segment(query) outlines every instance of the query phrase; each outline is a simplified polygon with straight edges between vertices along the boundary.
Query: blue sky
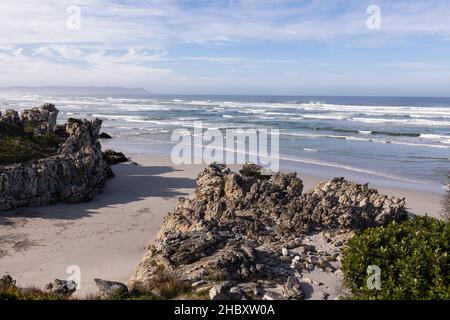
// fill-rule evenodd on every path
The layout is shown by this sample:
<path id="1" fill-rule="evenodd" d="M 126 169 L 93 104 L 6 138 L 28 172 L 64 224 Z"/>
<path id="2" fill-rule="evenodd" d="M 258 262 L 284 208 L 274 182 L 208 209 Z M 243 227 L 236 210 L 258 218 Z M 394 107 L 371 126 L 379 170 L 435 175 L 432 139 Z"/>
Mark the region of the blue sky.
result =
<path id="1" fill-rule="evenodd" d="M 450 96 L 450 2 L 445 0 L 408 0 L 327 0 L 150 0 L 146 1 L 128 0 L 62 0 L 2 0 L 0 6 L 0 86 L 26 85 L 31 86 L 65 85 L 70 86 L 112 86 L 143 87 L 154 93 L 229 94 L 349 95 L 428 96 Z M 366 11 L 373 4 L 381 9 L 381 29 L 369 29 L 366 23 L 370 15 Z M 68 21 L 79 21 L 70 6 L 80 7 L 80 28 L 66 25 Z"/>

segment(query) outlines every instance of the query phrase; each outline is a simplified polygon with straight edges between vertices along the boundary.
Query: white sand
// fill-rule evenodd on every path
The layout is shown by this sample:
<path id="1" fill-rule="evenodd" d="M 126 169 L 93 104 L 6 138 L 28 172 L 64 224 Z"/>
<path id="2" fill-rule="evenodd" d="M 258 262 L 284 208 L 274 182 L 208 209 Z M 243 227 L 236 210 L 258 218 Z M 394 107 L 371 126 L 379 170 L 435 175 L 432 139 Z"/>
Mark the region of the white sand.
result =
<path id="1" fill-rule="evenodd" d="M 56 278 L 65 279 L 69 276 L 65 270 L 70 266 L 75 265 L 81 268 L 81 289 L 76 293 L 81 296 L 95 291 L 94 278 L 126 282 L 143 254 L 146 245 L 154 239 L 166 213 L 173 209 L 179 197 L 190 195 L 195 187 L 195 179 L 203 166 L 173 166 L 167 156 L 136 156 L 131 159 L 140 165 L 124 164 L 113 167 L 116 177 L 107 183 L 103 193 L 90 202 L 75 205 L 59 204 L 45 207 L 15 210 L 11 212 L 0 213 L 0 275 L 11 274 L 20 286 L 34 285 L 41 287 Z M 405 197 L 411 211 L 419 213 L 427 212 L 431 215 L 437 216 L 439 212 L 441 196 L 430 193 L 397 189 L 379 188 L 380 192 Z M 301 176 L 305 183 L 306 191 L 321 179 L 314 177 Z"/>

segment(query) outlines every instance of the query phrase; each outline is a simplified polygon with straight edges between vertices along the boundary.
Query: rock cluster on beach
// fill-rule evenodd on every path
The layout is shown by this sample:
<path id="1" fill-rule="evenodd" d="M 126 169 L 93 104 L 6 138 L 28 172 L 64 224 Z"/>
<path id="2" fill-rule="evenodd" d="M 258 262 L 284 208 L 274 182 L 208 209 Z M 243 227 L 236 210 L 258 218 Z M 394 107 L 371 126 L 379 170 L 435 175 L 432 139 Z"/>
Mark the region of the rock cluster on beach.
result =
<path id="1" fill-rule="evenodd" d="M 1 121 L 29 132 L 31 127 L 32 135 L 44 135 L 50 133 L 55 134 L 61 142 L 54 155 L 46 158 L 15 164 L 0 166 L 0 210 L 7 210 L 20 207 L 37 206 L 45 205 L 57 202 L 75 203 L 88 200 L 101 191 L 107 179 L 113 175 L 106 158 L 102 152 L 98 137 L 102 122 L 99 118 L 90 121 L 84 120 L 70 119 L 66 124 L 56 125 L 58 111 L 53 104 L 46 104 L 41 107 L 23 111 L 19 113 L 13 110 L 8 110 L 1 115 Z"/>
<path id="2" fill-rule="evenodd" d="M 300 299 L 305 297 L 303 286 L 307 283 L 320 286 L 319 282 L 306 278 L 304 274 L 315 269 L 328 273 L 339 272 L 339 248 L 355 231 L 369 227 L 385 225 L 392 220 L 401 220 L 406 217 L 405 200 L 383 195 L 365 185 L 360 185 L 338 178 L 318 184 L 312 191 L 303 194 L 303 181 L 294 173 L 279 173 L 272 176 L 263 176 L 259 167 L 248 164 L 237 174 L 224 165 L 212 164 L 200 173 L 194 195 L 189 199 L 180 199 L 174 211 L 168 214 L 153 244 L 149 246 L 143 258 L 129 281 L 129 290 L 147 291 L 152 290 L 152 284 L 161 272 L 175 279 L 191 283 L 195 291 L 207 290 L 211 299 Z M 323 250 L 308 244 L 312 237 L 320 236 L 328 250 Z M 328 294 L 324 291 L 321 298 L 326 298 Z"/>
<path id="3" fill-rule="evenodd" d="M 108 164 L 113 165 L 121 163 L 128 162 L 128 158 L 121 152 L 117 152 L 113 150 L 107 149 L 109 150 L 104 151 L 104 154 L 108 163 Z"/>

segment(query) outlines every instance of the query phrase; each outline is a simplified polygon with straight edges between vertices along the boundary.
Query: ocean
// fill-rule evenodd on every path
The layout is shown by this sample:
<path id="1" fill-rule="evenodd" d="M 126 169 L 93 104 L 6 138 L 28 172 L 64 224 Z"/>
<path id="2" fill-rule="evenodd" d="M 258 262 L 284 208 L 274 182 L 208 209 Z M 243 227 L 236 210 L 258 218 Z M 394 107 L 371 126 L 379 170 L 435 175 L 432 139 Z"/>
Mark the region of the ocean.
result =
<path id="1" fill-rule="evenodd" d="M 104 120 L 103 130 L 115 138 L 110 141 L 103 140 L 103 145 L 119 148 L 124 152 L 146 154 L 167 153 L 171 146 L 170 138 L 173 131 L 180 128 L 192 128 L 195 121 L 202 121 L 205 128 L 231 129 L 235 128 L 250 129 L 266 128 L 280 130 L 280 158 L 301 171 L 326 171 L 330 176 L 351 171 L 355 176 L 370 175 L 380 179 L 420 185 L 426 189 L 441 190 L 445 173 L 450 170 L 450 98 L 399 98 L 377 97 L 237 96 L 160 96 L 156 95 L 140 96 L 95 96 L 91 97 L 3 94 L 0 98 L 0 109 L 12 108 L 17 110 L 38 106 L 45 102 L 54 103 L 60 111 L 59 121 L 63 122 L 71 117 L 80 118 L 98 117 Z"/>

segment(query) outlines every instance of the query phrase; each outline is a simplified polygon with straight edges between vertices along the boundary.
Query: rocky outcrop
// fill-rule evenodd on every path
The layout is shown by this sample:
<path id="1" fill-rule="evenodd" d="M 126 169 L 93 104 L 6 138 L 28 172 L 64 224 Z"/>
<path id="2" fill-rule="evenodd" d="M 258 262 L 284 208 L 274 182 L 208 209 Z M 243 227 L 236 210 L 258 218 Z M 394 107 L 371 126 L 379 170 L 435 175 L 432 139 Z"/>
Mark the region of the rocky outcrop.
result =
<path id="1" fill-rule="evenodd" d="M 301 299 L 304 295 L 300 285 L 301 273 L 315 267 L 328 272 L 334 272 L 336 268 L 329 262 L 335 260 L 336 256 L 316 252 L 314 247 L 306 245 L 302 240 L 314 233 L 341 235 L 334 238 L 344 240 L 350 237 L 353 231 L 373 226 L 384 225 L 393 220 L 405 219 L 405 200 L 383 195 L 365 185 L 360 185 L 338 178 L 318 184 L 312 191 L 302 195 L 303 181 L 294 173 L 279 173 L 270 177 L 262 175 L 259 168 L 253 165 L 246 165 L 240 173 L 234 173 L 225 165 L 212 164 L 202 171 L 197 180 L 197 187 L 191 199 L 181 199 L 173 212 L 168 214 L 154 242 L 148 249 L 129 282 L 129 288 L 145 292 L 161 271 L 179 280 L 193 282 L 208 281 L 210 298 L 219 299 L 232 298 L 237 292 L 245 298 L 268 298 Z M 279 291 L 266 290 L 272 286 L 279 286 Z M 227 279 L 226 286 L 220 281 Z M 335 248 L 343 244 L 336 242 Z"/>
<path id="2" fill-rule="evenodd" d="M 10 109 L 6 109 L 8 110 L 5 110 L 4 114 L 0 114 L 1 121 L 4 123 L 15 126 L 21 126 L 22 124 L 22 122 L 17 111 Z"/>
<path id="3" fill-rule="evenodd" d="M 20 207 L 40 206 L 58 202 L 75 203 L 88 200 L 101 191 L 105 183 L 112 175 L 112 171 L 101 149 L 98 136 L 103 121 L 96 119 L 90 121 L 70 119 L 67 124 L 56 126 L 56 118 L 58 111 L 54 106 L 47 104 L 42 107 L 24 111 L 17 120 L 16 113 L 9 111 L 2 116 L 2 121 L 21 126 L 26 130 L 30 130 L 36 135 L 51 133 L 57 135 L 61 142 L 55 155 L 37 160 L 4 166 L 0 166 L 0 210 L 7 210 Z"/>
<path id="4" fill-rule="evenodd" d="M 53 104 L 45 104 L 39 108 L 35 108 L 23 111 L 21 115 L 21 119 L 22 125 L 26 128 L 32 128 L 35 135 L 42 135 L 49 132 L 53 132 L 55 128 L 58 114 L 59 112 Z"/>

